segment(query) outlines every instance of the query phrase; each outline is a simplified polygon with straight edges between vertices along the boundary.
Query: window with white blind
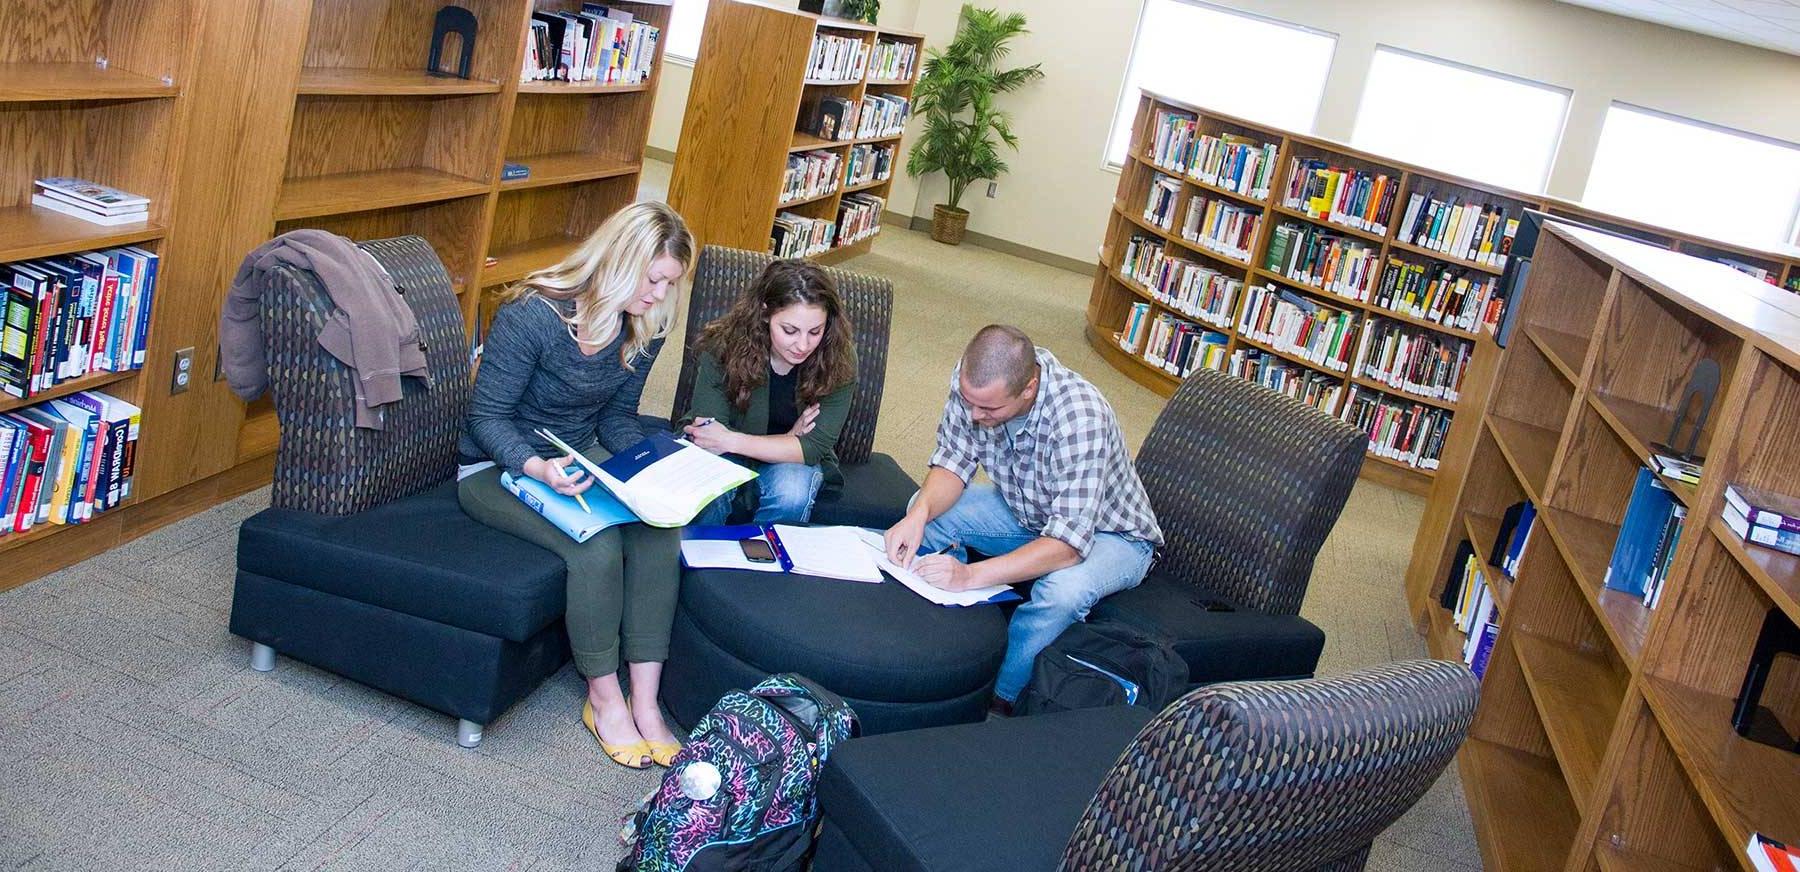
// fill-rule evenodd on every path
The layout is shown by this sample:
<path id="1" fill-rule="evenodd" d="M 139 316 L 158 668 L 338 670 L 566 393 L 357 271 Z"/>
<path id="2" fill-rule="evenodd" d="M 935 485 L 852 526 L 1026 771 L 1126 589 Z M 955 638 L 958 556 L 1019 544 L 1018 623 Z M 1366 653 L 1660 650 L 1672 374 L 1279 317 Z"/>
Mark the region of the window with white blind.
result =
<path id="1" fill-rule="evenodd" d="M 1800 145 L 1768 138 L 1615 102 L 1608 110 L 1583 198 L 1584 205 L 1606 212 L 1718 240 L 1753 247 L 1773 247 L 1796 241 L 1796 222 L 1800 212 Z"/>
<path id="2" fill-rule="evenodd" d="M 1270 19 L 1183 0 L 1144 0 L 1132 53 L 1105 156 L 1108 164 L 1121 165 L 1129 147 L 1130 128 L 1141 88 L 1146 87 L 1170 97 L 1257 122 L 1305 133 L 1311 133 L 1336 44 L 1336 35 Z"/>
<path id="3" fill-rule="evenodd" d="M 673 7 L 665 51 L 668 57 L 689 62 L 694 61 L 697 57 L 708 0 L 680 0 Z"/>
<path id="4" fill-rule="evenodd" d="M 1350 143 L 1357 148 L 1497 186 L 1533 193 L 1544 191 L 1562 134 L 1571 96 L 1570 90 L 1378 45 L 1364 89 Z"/>

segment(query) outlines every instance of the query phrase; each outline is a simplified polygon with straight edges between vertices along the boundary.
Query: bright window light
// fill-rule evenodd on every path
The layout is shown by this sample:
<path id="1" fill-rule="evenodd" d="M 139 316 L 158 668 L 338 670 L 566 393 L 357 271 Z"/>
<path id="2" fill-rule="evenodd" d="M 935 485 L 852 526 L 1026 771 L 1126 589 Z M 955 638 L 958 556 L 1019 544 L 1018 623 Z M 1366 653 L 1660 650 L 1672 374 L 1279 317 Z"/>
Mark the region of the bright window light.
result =
<path id="1" fill-rule="evenodd" d="M 1584 206 L 1730 243 L 1756 247 L 1775 247 L 1794 239 L 1796 213 L 1800 206 L 1800 146 L 1617 103 L 1609 107 L 1583 198 Z"/>
<path id="2" fill-rule="evenodd" d="M 1568 90 L 1380 46 L 1375 53 L 1350 142 L 1357 148 L 1494 185 L 1526 192 L 1544 191 L 1571 99 Z"/>
<path id="3" fill-rule="evenodd" d="M 693 62 L 697 57 L 708 0 L 681 0 L 674 4 L 666 40 L 665 54 L 669 57 Z"/>
<path id="4" fill-rule="evenodd" d="M 1130 128 L 1142 87 L 1226 114 L 1298 132 L 1311 133 L 1336 42 L 1336 35 L 1182 0 L 1145 0 L 1125 82 L 1105 156 L 1109 164 L 1123 164 L 1129 145 Z"/>

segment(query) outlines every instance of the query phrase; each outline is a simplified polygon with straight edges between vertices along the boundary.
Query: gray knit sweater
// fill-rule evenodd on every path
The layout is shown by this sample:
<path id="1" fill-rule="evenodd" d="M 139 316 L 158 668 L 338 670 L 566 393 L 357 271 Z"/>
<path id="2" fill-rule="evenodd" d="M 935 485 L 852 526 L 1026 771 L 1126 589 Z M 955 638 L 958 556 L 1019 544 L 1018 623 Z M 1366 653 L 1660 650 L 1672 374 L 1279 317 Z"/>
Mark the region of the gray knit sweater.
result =
<path id="1" fill-rule="evenodd" d="M 503 469 L 521 476 L 524 462 L 535 455 L 551 459 L 561 454 L 533 431 L 544 427 L 572 446 L 584 450 L 596 442 L 614 454 L 628 448 L 646 436 L 637 417 L 637 409 L 649 371 L 664 341 L 656 340 L 633 361 L 633 369 L 625 369 L 618 358 L 624 331 L 601 351 L 585 356 L 556 313 L 573 314 L 573 303 L 530 296 L 502 305 L 496 312 L 485 342 L 466 422 L 458 443 L 463 464 L 491 458 Z"/>

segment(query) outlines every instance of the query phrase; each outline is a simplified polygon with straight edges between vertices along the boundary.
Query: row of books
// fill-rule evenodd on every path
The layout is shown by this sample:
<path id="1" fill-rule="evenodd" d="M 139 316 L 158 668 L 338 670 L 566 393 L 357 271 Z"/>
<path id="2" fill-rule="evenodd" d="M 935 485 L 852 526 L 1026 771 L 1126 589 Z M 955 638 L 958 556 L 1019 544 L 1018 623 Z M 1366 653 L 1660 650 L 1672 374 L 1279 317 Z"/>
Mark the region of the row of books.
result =
<path id="1" fill-rule="evenodd" d="M 1722 516 L 1728 527 L 1744 541 L 1789 554 L 1800 554 L 1800 501 L 1787 495 L 1741 483 L 1731 483 L 1725 490 L 1725 505 L 1722 510 Z"/>
<path id="2" fill-rule="evenodd" d="M 1465 539 L 1460 545 L 1440 601 L 1441 606 L 1451 611 L 1453 625 L 1464 635 L 1460 656 L 1462 660 L 1478 678 L 1483 677 L 1497 639 L 1499 618 L 1497 604 L 1478 556 Z"/>
<path id="3" fill-rule="evenodd" d="M 1211 135 L 1199 132 L 1198 118 L 1191 113 L 1160 110 L 1155 115 L 1150 159 L 1158 166 L 1252 198 L 1265 199 L 1270 195 L 1279 145 L 1232 134 Z"/>
<path id="4" fill-rule="evenodd" d="M 892 144 L 883 145 L 859 144 L 850 147 L 845 165 L 844 182 L 845 186 L 854 186 L 891 178 L 896 147 Z"/>
<path id="5" fill-rule="evenodd" d="M 909 114 L 911 102 L 904 96 L 880 94 L 864 95 L 860 104 L 838 96 L 828 96 L 821 99 L 817 111 L 807 132 L 824 139 L 836 141 L 902 135 Z"/>
<path id="6" fill-rule="evenodd" d="M 1375 306 L 1462 330 L 1491 332 L 1496 329 L 1504 311 L 1505 299 L 1498 292 L 1500 278 L 1446 265 L 1427 266 L 1390 257 L 1368 301 Z"/>
<path id="7" fill-rule="evenodd" d="M 827 252 L 832 248 L 836 238 L 836 227 L 832 220 L 824 218 L 813 218 L 786 211 L 777 214 L 771 232 L 770 253 L 776 257 L 785 259 L 815 256 Z"/>
<path id="8" fill-rule="evenodd" d="M 1327 414 L 1333 414 L 1344 383 L 1329 375 L 1294 364 L 1259 349 L 1240 347 L 1232 353 L 1227 371 L 1232 375 L 1245 379 L 1307 404 Z"/>
<path id="9" fill-rule="evenodd" d="M 1241 280 L 1225 274 L 1202 264 L 1177 258 L 1156 256 L 1142 272 L 1135 271 L 1140 262 L 1132 258 L 1137 252 L 1128 244 L 1127 262 L 1135 268 L 1129 275 L 1139 282 L 1161 302 L 1175 310 L 1219 329 L 1229 330 L 1233 325 L 1236 302 L 1243 284 Z M 1134 241 L 1152 242 L 1143 237 L 1135 237 Z M 1162 246 L 1156 242 L 1155 248 L 1159 253 Z"/>
<path id="10" fill-rule="evenodd" d="M 1298 281 L 1310 284 L 1352 300 L 1365 301 L 1370 297 L 1378 275 L 1379 247 L 1313 226 L 1290 222 L 1279 225 L 1273 230 L 1266 253 L 1265 268 Z"/>
<path id="11" fill-rule="evenodd" d="M 1327 307 L 1298 294 L 1270 285 L 1248 287 L 1238 329 L 1240 334 L 1333 371 L 1341 372 L 1348 369 L 1354 344 L 1355 318 L 1353 312 Z"/>
<path id="12" fill-rule="evenodd" d="M 1180 194 L 1182 190 L 1182 183 L 1179 179 L 1157 172 L 1150 185 L 1144 215 L 1145 220 L 1166 231 L 1172 230 Z"/>
<path id="13" fill-rule="evenodd" d="M 1686 509 L 1649 467 L 1639 467 L 1633 488 L 1604 579 L 1603 587 L 1638 597 L 1651 609 L 1657 605 L 1685 524 Z"/>
<path id="14" fill-rule="evenodd" d="M 148 220 L 149 198 L 81 178 L 71 177 L 47 177 L 35 180 L 31 203 L 35 206 L 102 226 L 119 226 Z"/>
<path id="15" fill-rule="evenodd" d="M 40 524 L 79 524 L 92 519 L 95 514 L 115 506 L 130 495 L 141 414 L 139 407 L 104 393 L 84 391 L 0 415 L 0 535 L 27 531 Z"/>
<path id="16" fill-rule="evenodd" d="M 1456 196 L 1438 198 L 1427 191 L 1411 195 L 1401 226 L 1400 239 L 1405 242 L 1463 259 L 1498 267 L 1504 266 L 1519 225 L 1518 218 L 1507 218 L 1505 207 L 1472 202 L 1459 202 Z"/>
<path id="17" fill-rule="evenodd" d="M 1261 221 L 1261 210 L 1229 203 L 1222 200 L 1195 197 L 1190 199 L 1180 236 L 1206 250 L 1243 261 L 1249 261 Z"/>
<path id="18" fill-rule="evenodd" d="M 828 195 L 836 190 L 840 172 L 841 156 L 835 152 L 817 150 L 789 155 L 778 200 L 781 204 Z"/>
<path id="19" fill-rule="evenodd" d="M 918 59 L 918 47 L 912 43 L 883 41 L 877 41 L 871 54 L 868 64 L 869 78 L 873 80 L 894 81 L 911 81 Z"/>
<path id="20" fill-rule="evenodd" d="M 838 205 L 837 234 L 838 245 L 850 245 L 871 237 L 879 232 L 881 215 L 885 207 L 885 199 L 867 192 L 859 192 L 845 195 Z"/>
<path id="21" fill-rule="evenodd" d="M 1136 303 L 1128 313 L 1125 326 L 1119 338 L 1120 346 L 1129 353 L 1138 354 L 1151 365 L 1183 379 L 1202 368 L 1218 370 L 1223 367 L 1229 337 L 1166 313 L 1152 315 L 1149 303 Z"/>
<path id="22" fill-rule="evenodd" d="M 863 79 L 871 50 L 861 38 L 845 37 L 824 33 L 816 33 L 813 40 L 807 65 L 806 79 L 814 81 L 852 83 Z"/>
<path id="23" fill-rule="evenodd" d="M 1473 344 L 1400 322 L 1370 317 L 1362 328 L 1353 374 L 1378 382 L 1405 393 L 1454 402 L 1458 400 L 1460 386 L 1474 352 Z"/>
<path id="24" fill-rule="evenodd" d="M 1389 395 L 1352 384 L 1340 417 L 1368 435 L 1370 453 L 1417 468 L 1430 470 L 1437 469 L 1442 448 L 1452 417 L 1451 412 Z"/>
<path id="25" fill-rule="evenodd" d="M 143 367 L 160 258 L 139 247 L 124 247 L 0 265 L 0 306 L 5 318 L 0 324 L 0 394 L 25 399 L 69 380 L 97 372 L 122 372 Z"/>
<path id="26" fill-rule="evenodd" d="M 1288 208 L 1301 211 L 1315 219 L 1352 227 L 1385 236 L 1400 180 L 1382 173 L 1334 165 L 1321 159 L 1294 157 L 1291 161 L 1282 203 Z"/>
<path id="27" fill-rule="evenodd" d="M 596 3 L 583 3 L 580 12 L 532 12 L 529 36 L 521 72 L 521 81 L 553 80 L 574 82 L 639 83 L 648 80 L 661 34 L 659 28 L 635 18 L 630 12 Z"/>

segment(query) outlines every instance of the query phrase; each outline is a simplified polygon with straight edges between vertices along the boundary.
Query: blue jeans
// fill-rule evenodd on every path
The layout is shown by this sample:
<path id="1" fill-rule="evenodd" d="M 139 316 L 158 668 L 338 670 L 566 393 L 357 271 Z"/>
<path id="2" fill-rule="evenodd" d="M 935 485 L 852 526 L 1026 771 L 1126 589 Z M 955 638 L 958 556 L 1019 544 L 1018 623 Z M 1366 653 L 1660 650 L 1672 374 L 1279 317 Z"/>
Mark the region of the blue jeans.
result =
<path id="1" fill-rule="evenodd" d="M 757 479 L 741 487 L 756 488 L 758 499 L 753 524 L 804 524 L 809 520 L 813 505 L 824 480 L 822 468 L 798 463 L 777 463 L 762 465 Z M 718 525 L 726 523 L 732 511 L 737 490 L 719 497 L 691 522 L 698 525 Z"/>
<path id="2" fill-rule="evenodd" d="M 1115 533 L 1096 533 L 1087 556 L 1075 565 L 1046 574 L 1035 582 L 1029 600 L 1014 611 L 1009 627 L 1007 651 L 999 673 L 995 694 L 1010 702 L 1015 701 L 1028 682 L 1036 655 L 1073 623 L 1084 620 L 1090 609 L 1104 596 L 1139 585 L 1148 570 L 1154 550 L 1151 543 Z M 960 544 L 990 557 L 1006 554 L 1040 537 L 1038 532 L 1024 528 L 993 485 L 978 485 L 967 488 L 955 505 L 926 526 L 919 553 L 935 552 Z M 967 552 L 958 547 L 952 552 L 966 561 Z"/>

